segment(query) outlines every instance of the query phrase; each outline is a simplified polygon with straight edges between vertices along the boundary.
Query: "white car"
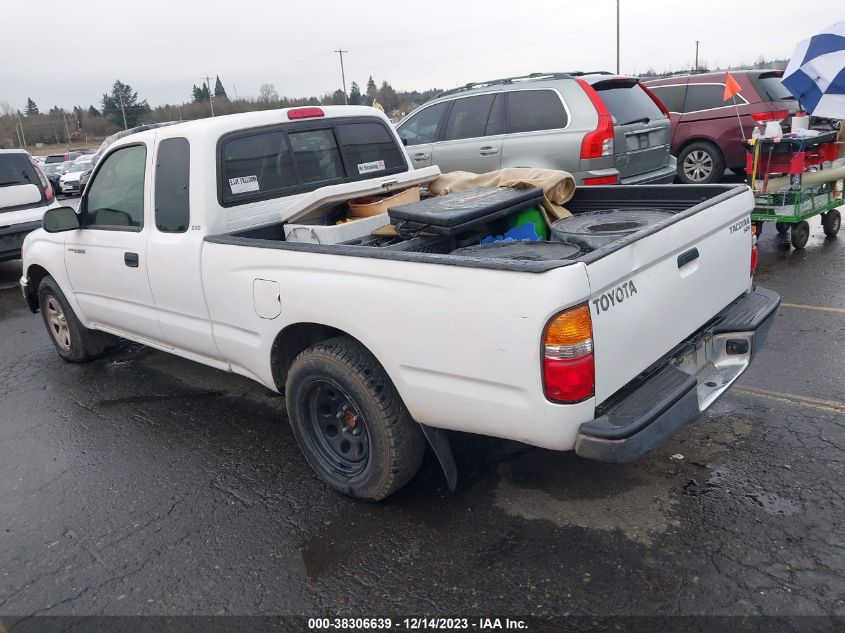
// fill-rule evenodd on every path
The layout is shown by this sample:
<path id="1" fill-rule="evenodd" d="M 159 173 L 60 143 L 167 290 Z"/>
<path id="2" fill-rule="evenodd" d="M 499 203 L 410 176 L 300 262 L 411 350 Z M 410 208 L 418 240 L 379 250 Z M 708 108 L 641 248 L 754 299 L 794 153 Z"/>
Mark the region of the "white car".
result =
<path id="1" fill-rule="evenodd" d="M 46 176 L 25 150 L 0 150 L 0 262 L 19 258 L 25 236 L 32 231 L 41 227 L 42 216 L 47 209 L 57 206 L 52 188 Z"/>
<path id="2" fill-rule="evenodd" d="M 350 222 L 344 215 L 346 201 L 432 181 L 438 168 L 411 169 L 398 136 L 383 113 L 365 106 L 295 108 L 230 115 L 148 130 L 119 139 L 103 153 L 76 211 L 67 207 L 47 212 L 44 227 L 25 239 L 22 291 L 32 312 L 40 311 L 58 355 L 70 362 L 85 362 L 105 352 L 114 335 L 252 379 L 284 394 L 293 433 L 314 471 L 335 490 L 370 501 L 385 498 L 415 476 L 428 439 L 453 486 L 457 475 L 445 429 L 489 435 L 615 463 L 636 459 L 707 409 L 745 371 L 765 340 L 780 297 L 753 284 L 756 249 L 750 219 L 754 196 L 747 186 L 580 187 L 567 207 L 576 214 L 596 208 L 663 208 L 671 211 L 661 223 L 589 251 L 532 260 L 487 258 L 460 253 L 461 244 L 478 244 L 491 227 L 468 226 L 490 211 L 460 194 L 431 199 L 447 215 L 420 213 L 418 204 Z M 491 189 L 477 195 L 486 198 L 542 200 L 541 190 Z M 394 222 L 394 237 L 372 236 L 373 228 Z M 514 208 L 495 206 L 501 220 Z"/>
<path id="3" fill-rule="evenodd" d="M 61 193 L 66 195 L 81 194 L 93 169 L 93 163 L 90 157 L 86 155 L 80 157 L 73 162 L 59 180 L 61 189 Z M 84 158 L 88 160 L 80 160 Z"/>

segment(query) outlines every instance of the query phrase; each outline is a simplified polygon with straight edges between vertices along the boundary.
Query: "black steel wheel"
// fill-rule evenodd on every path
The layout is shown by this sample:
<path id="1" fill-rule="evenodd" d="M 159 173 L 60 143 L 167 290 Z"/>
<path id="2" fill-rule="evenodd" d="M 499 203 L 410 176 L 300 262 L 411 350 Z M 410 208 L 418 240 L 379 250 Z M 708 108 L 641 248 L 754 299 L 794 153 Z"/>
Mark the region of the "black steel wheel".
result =
<path id="1" fill-rule="evenodd" d="M 829 237 L 836 237 L 841 227 L 841 215 L 838 209 L 833 209 L 822 215 L 822 224 L 825 235 Z"/>
<path id="2" fill-rule="evenodd" d="M 366 466 L 369 458 L 369 434 L 366 421 L 359 408 L 338 382 L 328 379 L 311 379 L 306 389 L 305 400 L 306 413 L 313 423 L 305 427 L 305 438 L 311 451 L 324 469 L 337 471 L 347 477 L 352 477 L 361 473 Z"/>
<path id="3" fill-rule="evenodd" d="M 425 448 L 425 439 L 419 426 L 411 417 L 385 370 L 364 346 L 349 337 L 337 337 L 317 344 L 303 351 L 292 363 L 286 379 L 285 390 L 289 420 L 296 439 L 307 461 L 318 476 L 334 489 L 350 496 L 372 501 L 384 499 L 410 481 L 420 468 Z"/>
<path id="4" fill-rule="evenodd" d="M 790 228 L 789 224 L 780 222 L 776 222 L 775 227 L 778 233 L 781 234 L 785 234 L 790 231 L 789 230 Z"/>
<path id="5" fill-rule="evenodd" d="M 809 225 L 807 221 L 802 221 L 792 225 L 791 232 L 791 242 L 794 248 L 799 249 L 803 249 L 806 245 L 808 241 L 810 233 Z"/>

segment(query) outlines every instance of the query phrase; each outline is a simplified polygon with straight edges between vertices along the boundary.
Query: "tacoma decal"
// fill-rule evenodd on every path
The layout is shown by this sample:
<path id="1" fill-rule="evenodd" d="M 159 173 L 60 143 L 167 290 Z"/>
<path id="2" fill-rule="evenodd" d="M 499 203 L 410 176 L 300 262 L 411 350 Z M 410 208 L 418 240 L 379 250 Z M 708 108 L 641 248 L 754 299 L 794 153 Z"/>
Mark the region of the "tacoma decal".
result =
<path id="1" fill-rule="evenodd" d="M 604 293 L 597 298 L 592 300 L 593 305 L 597 314 L 608 311 L 612 307 L 623 302 L 626 299 L 630 298 L 638 292 L 632 280 L 629 280 L 624 282 L 619 286 L 609 291 Z"/>
<path id="2" fill-rule="evenodd" d="M 729 229 L 730 233 L 733 234 L 740 231 L 746 232 L 750 231 L 751 223 L 750 219 L 751 218 L 747 217 L 742 220 L 730 226 Z"/>

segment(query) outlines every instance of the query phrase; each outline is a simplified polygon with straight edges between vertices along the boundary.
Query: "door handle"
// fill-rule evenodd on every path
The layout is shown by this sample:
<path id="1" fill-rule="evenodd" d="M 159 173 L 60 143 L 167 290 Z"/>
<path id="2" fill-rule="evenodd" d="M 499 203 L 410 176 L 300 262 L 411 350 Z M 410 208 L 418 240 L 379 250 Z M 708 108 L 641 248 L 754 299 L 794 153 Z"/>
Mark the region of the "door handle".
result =
<path id="1" fill-rule="evenodd" d="M 693 248 L 678 256 L 677 261 L 678 269 L 689 263 L 695 260 L 699 257 L 699 252 L 697 248 Z"/>
<path id="2" fill-rule="evenodd" d="M 139 257 L 137 253 L 125 252 L 124 255 L 124 262 L 126 266 L 131 267 L 137 268 L 139 265 Z"/>
<path id="3" fill-rule="evenodd" d="M 493 155 L 499 152 L 499 148 L 490 146 L 484 146 L 479 149 L 479 154 L 483 156 Z"/>
<path id="4" fill-rule="evenodd" d="M 414 154 L 413 158 L 418 161 L 425 160 L 426 160 L 430 157 L 430 153 L 420 152 L 415 154 Z"/>

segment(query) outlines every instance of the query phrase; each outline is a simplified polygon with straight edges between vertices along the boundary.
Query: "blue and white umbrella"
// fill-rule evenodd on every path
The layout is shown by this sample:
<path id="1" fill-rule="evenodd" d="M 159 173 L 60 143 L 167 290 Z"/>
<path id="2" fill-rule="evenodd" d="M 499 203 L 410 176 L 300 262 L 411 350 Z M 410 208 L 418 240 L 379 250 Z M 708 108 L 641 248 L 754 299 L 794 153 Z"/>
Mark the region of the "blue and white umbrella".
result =
<path id="1" fill-rule="evenodd" d="M 782 82 L 796 98 L 804 109 L 815 116 L 838 119 L 845 119 L 845 21 L 841 21 L 797 45 L 782 78 Z"/>

